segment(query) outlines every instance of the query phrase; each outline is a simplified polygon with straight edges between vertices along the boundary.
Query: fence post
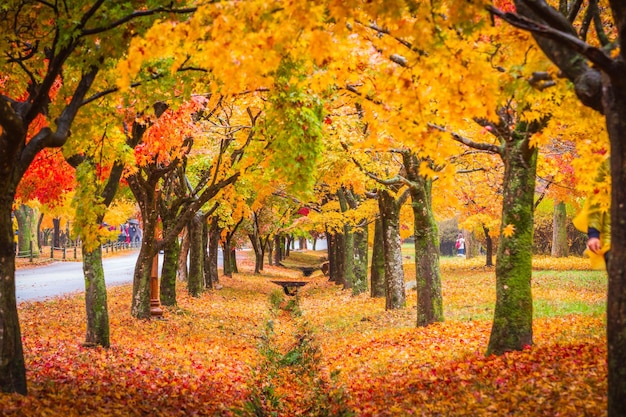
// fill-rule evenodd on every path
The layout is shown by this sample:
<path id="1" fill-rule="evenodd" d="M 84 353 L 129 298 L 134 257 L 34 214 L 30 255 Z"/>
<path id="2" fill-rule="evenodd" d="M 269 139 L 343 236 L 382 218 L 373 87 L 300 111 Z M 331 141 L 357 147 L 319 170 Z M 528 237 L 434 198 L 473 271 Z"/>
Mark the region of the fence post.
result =
<path id="1" fill-rule="evenodd" d="M 66 249 L 65 245 L 62 249 L 62 259 L 65 260 L 66 260 Z"/>
<path id="2" fill-rule="evenodd" d="M 74 260 L 77 260 L 77 246 L 74 246 Z"/>
<path id="3" fill-rule="evenodd" d="M 51 245 L 50 252 L 50 258 L 53 259 L 54 259 L 54 247 L 55 246 Z"/>
<path id="4" fill-rule="evenodd" d="M 33 261 L 33 243 L 31 239 L 30 244 L 30 252 L 29 259 L 32 264 Z"/>

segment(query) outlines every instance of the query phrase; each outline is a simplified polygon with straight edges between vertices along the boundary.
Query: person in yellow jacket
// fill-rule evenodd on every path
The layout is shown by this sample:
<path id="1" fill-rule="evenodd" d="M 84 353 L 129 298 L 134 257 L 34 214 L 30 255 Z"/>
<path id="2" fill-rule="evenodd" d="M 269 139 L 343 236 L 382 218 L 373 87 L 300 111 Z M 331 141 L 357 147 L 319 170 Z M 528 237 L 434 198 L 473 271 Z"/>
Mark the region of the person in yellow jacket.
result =
<path id="1" fill-rule="evenodd" d="M 609 207 L 603 207 L 595 196 L 588 199 L 583 209 L 574 221 L 575 227 L 588 235 L 587 248 L 591 263 L 593 269 L 605 269 L 608 265 L 611 242 L 611 221 Z M 596 183 L 601 184 L 605 183 L 610 180 L 610 168 L 608 157 L 601 166 L 595 181 Z"/>

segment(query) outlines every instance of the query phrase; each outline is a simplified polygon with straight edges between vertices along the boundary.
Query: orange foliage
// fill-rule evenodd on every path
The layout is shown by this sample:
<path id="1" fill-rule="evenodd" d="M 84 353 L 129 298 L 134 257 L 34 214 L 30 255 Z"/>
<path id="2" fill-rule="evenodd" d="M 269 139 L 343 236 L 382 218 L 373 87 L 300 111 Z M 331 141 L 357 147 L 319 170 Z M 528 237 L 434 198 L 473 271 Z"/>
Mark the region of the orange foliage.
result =
<path id="1" fill-rule="evenodd" d="M 355 297 L 316 272 L 295 298 L 284 298 L 277 310 L 270 302 L 281 288 L 270 282 L 273 277 L 301 279 L 300 272 L 266 265 L 263 275 L 251 275 L 252 263 L 239 257 L 240 275 L 220 278 L 223 289 L 192 298 L 180 289 L 177 307 L 166 310 L 164 320 L 137 321 L 129 315 L 130 285 L 108 290 L 113 347 L 90 349 L 81 346 L 84 330 L 84 297 L 79 295 L 41 302 L 27 302 L 19 305 L 30 391 L 29 396 L 0 395 L 0 412 L 3 416 L 82 415 L 141 416 L 252 415 L 254 407 L 279 416 L 308 415 L 345 415 L 349 411 L 358 416 L 431 415 L 601 416 L 606 408 L 606 379 L 604 313 L 568 314 L 554 308 L 534 319 L 534 347 L 496 357 L 485 357 L 495 298 L 495 273 L 468 260 L 454 259 L 441 267 L 446 322 L 416 329 L 416 291 L 409 291 L 405 310 L 384 311 L 384 299 L 371 299 L 366 293 Z M 597 272 L 579 271 L 580 276 L 554 278 L 554 272 L 537 272 L 532 289 L 536 302 L 596 304 L 603 301 L 605 276 Z M 287 307 L 296 301 L 300 315 Z M 415 265 L 406 263 L 407 277 Z"/>

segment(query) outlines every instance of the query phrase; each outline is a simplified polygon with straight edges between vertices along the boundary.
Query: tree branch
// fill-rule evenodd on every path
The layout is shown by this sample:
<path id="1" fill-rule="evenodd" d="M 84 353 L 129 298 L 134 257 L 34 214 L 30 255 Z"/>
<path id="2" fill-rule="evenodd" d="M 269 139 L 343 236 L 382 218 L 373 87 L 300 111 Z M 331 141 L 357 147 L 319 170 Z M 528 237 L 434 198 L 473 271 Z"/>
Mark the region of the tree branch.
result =
<path id="1" fill-rule="evenodd" d="M 483 143 L 474 141 L 455 132 L 450 131 L 443 127 L 432 123 L 427 124 L 429 127 L 446 133 L 450 133 L 453 139 L 471 148 L 499 155 L 503 155 L 504 149 L 501 147 L 491 144 Z"/>

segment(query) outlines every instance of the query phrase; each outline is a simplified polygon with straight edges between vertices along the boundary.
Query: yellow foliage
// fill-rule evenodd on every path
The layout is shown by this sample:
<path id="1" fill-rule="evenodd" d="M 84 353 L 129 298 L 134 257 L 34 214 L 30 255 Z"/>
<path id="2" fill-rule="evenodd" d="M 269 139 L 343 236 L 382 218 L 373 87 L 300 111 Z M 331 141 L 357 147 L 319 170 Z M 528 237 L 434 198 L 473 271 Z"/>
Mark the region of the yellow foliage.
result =
<path id="1" fill-rule="evenodd" d="M 514 235 L 515 231 L 515 226 L 511 224 L 507 224 L 502 230 L 502 235 L 505 237 L 510 237 Z"/>

